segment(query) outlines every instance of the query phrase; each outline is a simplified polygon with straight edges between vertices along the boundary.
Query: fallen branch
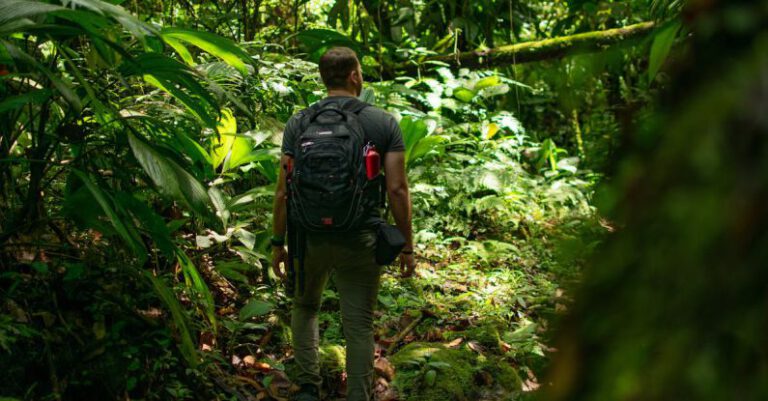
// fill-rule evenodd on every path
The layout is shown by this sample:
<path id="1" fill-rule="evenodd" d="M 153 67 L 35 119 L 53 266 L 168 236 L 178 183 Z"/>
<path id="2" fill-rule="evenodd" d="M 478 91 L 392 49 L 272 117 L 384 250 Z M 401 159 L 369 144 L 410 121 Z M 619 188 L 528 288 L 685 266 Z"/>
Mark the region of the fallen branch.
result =
<path id="1" fill-rule="evenodd" d="M 401 331 L 397 335 L 387 349 L 387 355 L 391 355 L 397 347 L 399 343 L 425 319 L 425 318 L 430 317 L 435 315 L 428 310 L 423 310 L 420 314 Z"/>

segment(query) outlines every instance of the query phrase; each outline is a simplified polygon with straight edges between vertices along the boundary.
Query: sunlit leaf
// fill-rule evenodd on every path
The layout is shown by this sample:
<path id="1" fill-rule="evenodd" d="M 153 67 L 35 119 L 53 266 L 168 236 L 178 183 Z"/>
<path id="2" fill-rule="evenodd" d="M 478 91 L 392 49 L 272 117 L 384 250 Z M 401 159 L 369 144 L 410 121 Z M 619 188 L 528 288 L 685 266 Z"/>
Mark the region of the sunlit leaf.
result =
<path id="1" fill-rule="evenodd" d="M 475 95 L 475 92 L 466 88 L 462 87 L 458 87 L 453 90 L 453 96 L 457 99 L 463 102 L 467 103 L 471 102 Z"/>
<path id="2" fill-rule="evenodd" d="M 497 76 L 490 76 L 480 80 L 474 85 L 474 89 L 475 91 L 479 91 L 485 88 L 495 86 L 501 84 L 501 79 Z"/>
<path id="3" fill-rule="evenodd" d="M 410 117 L 406 117 L 400 121 L 400 125 L 406 150 L 405 154 L 406 161 L 410 160 L 410 155 L 418 142 L 428 134 L 428 128 L 426 123 L 422 120 L 416 120 Z"/>
<path id="4" fill-rule="evenodd" d="M 179 28 L 164 28 L 161 32 L 161 36 L 175 49 L 186 62 L 193 64 L 191 56 L 186 48 L 181 45 L 180 41 L 186 42 L 199 48 L 221 59 L 228 64 L 232 66 L 245 76 L 249 73 L 246 65 L 251 63 L 251 58 L 246 52 L 233 42 L 227 39 L 212 33 Z"/>
<path id="5" fill-rule="evenodd" d="M 498 125 L 494 123 L 488 123 L 485 129 L 484 137 L 487 139 L 491 139 L 498 133 L 500 129 Z"/>
<path id="6" fill-rule="evenodd" d="M 218 168 L 225 160 L 229 155 L 235 141 L 235 135 L 237 131 L 237 122 L 231 111 L 227 109 L 223 109 L 219 120 L 217 124 L 217 131 L 218 135 L 211 140 L 211 151 L 213 166 L 214 168 Z"/>
<path id="7" fill-rule="evenodd" d="M 229 156 L 225 161 L 223 170 L 227 171 L 248 162 L 250 156 L 253 149 L 253 141 L 249 138 L 242 135 L 236 135 L 233 142 Z"/>

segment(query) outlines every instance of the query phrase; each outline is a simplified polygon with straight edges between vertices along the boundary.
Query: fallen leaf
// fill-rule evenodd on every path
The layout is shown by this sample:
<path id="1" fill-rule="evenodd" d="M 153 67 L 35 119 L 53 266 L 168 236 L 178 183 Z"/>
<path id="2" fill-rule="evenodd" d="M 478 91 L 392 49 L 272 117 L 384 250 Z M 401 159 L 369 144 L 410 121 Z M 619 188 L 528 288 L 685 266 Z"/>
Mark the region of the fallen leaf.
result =
<path id="1" fill-rule="evenodd" d="M 485 348 L 478 342 L 474 340 L 467 342 L 467 346 L 472 350 L 478 353 L 482 354 L 485 350 Z"/>
<path id="2" fill-rule="evenodd" d="M 247 355 L 242 359 L 244 367 L 248 367 L 250 368 L 255 366 L 256 362 L 256 360 L 254 356 L 252 355 Z"/>
<path id="3" fill-rule="evenodd" d="M 212 333 L 208 332 L 204 332 L 200 334 L 200 341 L 199 339 L 201 350 L 206 351 L 212 351 L 216 343 L 215 338 Z"/>
<path id="4" fill-rule="evenodd" d="M 271 372 L 272 368 L 268 363 L 256 361 L 253 367 L 258 370 L 265 373 Z"/>
<path id="5" fill-rule="evenodd" d="M 522 390 L 525 392 L 529 392 L 537 390 L 540 386 L 540 384 L 530 379 L 526 379 L 522 385 Z"/>

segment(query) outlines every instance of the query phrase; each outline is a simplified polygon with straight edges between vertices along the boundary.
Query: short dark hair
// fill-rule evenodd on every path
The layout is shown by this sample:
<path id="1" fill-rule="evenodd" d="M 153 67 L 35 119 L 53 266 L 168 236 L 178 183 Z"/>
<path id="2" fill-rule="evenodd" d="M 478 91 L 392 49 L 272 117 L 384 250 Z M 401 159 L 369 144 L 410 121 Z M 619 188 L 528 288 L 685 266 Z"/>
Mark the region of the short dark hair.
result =
<path id="1" fill-rule="evenodd" d="M 358 67 L 359 61 L 356 54 L 352 49 L 345 47 L 333 47 L 325 52 L 321 57 L 319 61 L 319 68 L 321 77 L 323 82 L 328 89 L 336 89 L 346 87 L 346 82 L 348 75 Z"/>

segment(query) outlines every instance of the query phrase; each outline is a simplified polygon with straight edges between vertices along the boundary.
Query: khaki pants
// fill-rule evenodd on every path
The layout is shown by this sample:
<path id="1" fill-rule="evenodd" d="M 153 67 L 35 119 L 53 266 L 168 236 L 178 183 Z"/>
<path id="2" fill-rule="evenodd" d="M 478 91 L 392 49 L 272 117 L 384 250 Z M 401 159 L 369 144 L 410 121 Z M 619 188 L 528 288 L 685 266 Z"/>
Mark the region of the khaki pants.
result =
<path id="1" fill-rule="evenodd" d="M 376 264 L 374 254 L 376 235 L 371 229 L 355 233 L 308 235 L 305 262 L 305 284 L 304 293 L 293 300 L 291 324 L 295 359 L 299 373 L 295 380 L 298 384 L 312 383 L 318 386 L 322 383 L 319 368 L 318 347 L 319 343 L 318 316 L 322 294 L 331 273 L 339 293 L 343 332 L 346 344 L 347 401 L 368 401 L 373 399 L 372 391 L 374 376 L 373 312 L 376 305 L 382 267 Z"/>

